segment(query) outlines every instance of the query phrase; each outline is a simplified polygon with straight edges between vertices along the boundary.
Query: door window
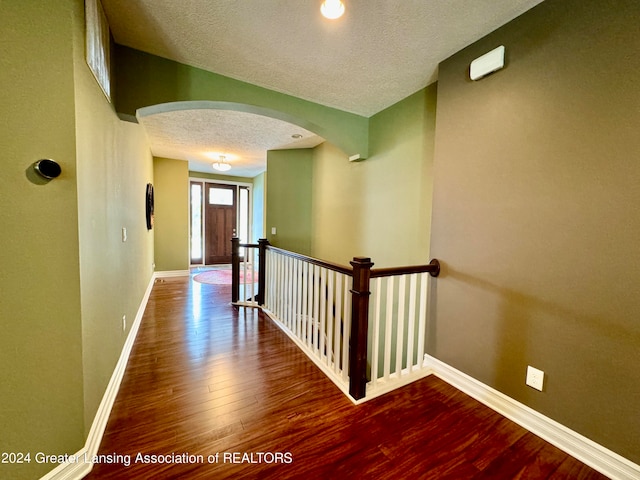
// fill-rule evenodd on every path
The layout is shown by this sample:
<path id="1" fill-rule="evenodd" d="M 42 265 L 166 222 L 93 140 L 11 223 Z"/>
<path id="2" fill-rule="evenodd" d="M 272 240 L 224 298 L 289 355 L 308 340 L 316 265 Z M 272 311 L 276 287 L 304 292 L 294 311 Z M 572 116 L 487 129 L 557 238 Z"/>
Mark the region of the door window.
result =
<path id="1" fill-rule="evenodd" d="M 227 188 L 209 187 L 209 205 L 218 205 L 233 206 L 233 191 Z"/>

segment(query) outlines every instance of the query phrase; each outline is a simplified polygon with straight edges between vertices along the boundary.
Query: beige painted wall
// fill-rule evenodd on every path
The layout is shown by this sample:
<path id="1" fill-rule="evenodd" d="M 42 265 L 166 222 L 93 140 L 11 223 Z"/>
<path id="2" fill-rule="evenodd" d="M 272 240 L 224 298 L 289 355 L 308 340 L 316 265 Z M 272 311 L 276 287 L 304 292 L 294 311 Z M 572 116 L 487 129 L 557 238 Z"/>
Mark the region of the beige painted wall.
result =
<path id="1" fill-rule="evenodd" d="M 152 159 L 144 132 L 139 125 L 120 121 L 89 70 L 84 57 L 84 18 L 82 2 L 76 2 L 75 33 L 75 94 L 80 262 L 84 396 L 84 429 L 87 434 L 152 275 L 153 251 L 153 232 L 147 231 L 145 212 L 145 185 L 153 180 Z M 122 242 L 122 227 L 127 229 L 127 242 Z M 122 327 L 122 316 L 126 316 L 126 329 Z"/>
<path id="2" fill-rule="evenodd" d="M 190 265 L 189 252 L 189 179 L 188 162 L 179 160 L 154 157 L 153 161 L 154 171 L 155 212 L 154 221 L 155 255 L 155 271 L 163 271 L 188 270 Z"/>
<path id="3" fill-rule="evenodd" d="M 636 288 L 640 283 L 640 189 L 639 136 L 640 114 L 640 48 L 638 24 L 640 3 L 634 0 L 610 2 L 575 0 L 547 0 L 530 12 L 445 61 L 439 69 L 432 254 L 444 261 L 444 271 L 437 281 L 437 309 L 429 351 L 438 358 L 628 458 L 640 463 L 640 376 L 640 297 Z M 502 43 L 507 49 L 507 68 L 476 83 L 467 79 L 470 61 Z M 542 393 L 524 385 L 527 364 L 546 372 L 546 385 Z"/>
<path id="4" fill-rule="evenodd" d="M 377 267 L 429 263 L 429 242 L 431 213 L 433 142 L 435 123 L 436 84 L 418 92 L 370 118 L 371 157 L 361 162 L 349 162 L 345 153 L 326 142 L 314 149 L 313 178 L 313 256 L 347 265 L 354 256 L 370 256 Z"/>
<path id="5" fill-rule="evenodd" d="M 326 142 L 313 149 L 313 178 L 312 187 L 313 209 L 310 213 L 312 220 L 311 256 L 348 266 L 354 256 L 366 256 L 362 244 L 362 193 L 363 187 L 360 180 L 361 173 L 365 167 L 365 162 L 349 162 L 346 154 L 330 143 Z M 273 173 L 268 171 L 268 185 L 270 190 Z"/>
<path id="6" fill-rule="evenodd" d="M 2 206 L 0 216 L 0 327 L 0 452 L 45 452 L 60 454 L 77 451 L 83 444 L 83 396 L 80 285 L 75 150 L 72 21 L 72 4 L 66 0 L 38 2 L 0 2 L 0 42 L 3 51 L 0 57 L 0 110 L 2 114 L 0 133 L 0 195 Z M 0 464 L 0 477 L 16 479 L 38 478 L 52 467 L 33 463 L 20 465 Z M 47 182 L 38 177 L 30 166 L 39 159 L 48 157 L 57 160 L 63 169 L 60 178 Z"/>

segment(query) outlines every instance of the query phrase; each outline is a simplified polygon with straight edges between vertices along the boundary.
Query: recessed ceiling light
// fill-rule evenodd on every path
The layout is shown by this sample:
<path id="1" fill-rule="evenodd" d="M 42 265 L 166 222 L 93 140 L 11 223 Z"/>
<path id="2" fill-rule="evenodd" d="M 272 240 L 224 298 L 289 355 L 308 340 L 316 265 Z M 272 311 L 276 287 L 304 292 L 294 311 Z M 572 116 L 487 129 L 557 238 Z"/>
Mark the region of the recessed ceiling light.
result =
<path id="1" fill-rule="evenodd" d="M 301 134 L 294 134 L 290 136 L 294 139 L 299 139 L 303 137 Z"/>
<path id="2" fill-rule="evenodd" d="M 325 0 L 321 6 L 321 12 L 324 17 L 328 19 L 336 19 L 340 17 L 344 14 L 345 8 L 344 4 L 339 0 Z"/>

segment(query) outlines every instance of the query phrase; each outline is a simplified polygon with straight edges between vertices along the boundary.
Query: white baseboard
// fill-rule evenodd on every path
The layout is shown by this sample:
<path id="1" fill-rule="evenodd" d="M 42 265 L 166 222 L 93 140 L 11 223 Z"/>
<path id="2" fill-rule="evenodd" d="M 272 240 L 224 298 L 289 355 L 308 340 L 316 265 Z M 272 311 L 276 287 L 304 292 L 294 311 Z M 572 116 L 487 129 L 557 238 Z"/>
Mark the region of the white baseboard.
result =
<path id="1" fill-rule="evenodd" d="M 98 409 L 90 430 L 84 447 L 72 456 L 76 459 L 83 459 L 76 462 L 61 463 L 57 467 L 41 478 L 41 480 L 80 480 L 90 472 L 93 466 L 90 460 L 97 454 L 108 419 L 119 389 L 134 342 L 138 332 L 145 309 L 157 275 L 153 274 L 148 285 L 126 340 L 115 368 Z"/>
<path id="2" fill-rule="evenodd" d="M 188 276 L 191 274 L 190 270 L 174 270 L 170 271 L 158 271 L 154 273 L 154 277 L 157 278 L 180 277 L 184 276 Z"/>
<path id="3" fill-rule="evenodd" d="M 430 367 L 434 374 L 446 382 L 479 401 L 498 413 L 506 417 L 577 459 L 613 480 L 640 480 L 640 466 L 532 409 L 429 355 L 425 355 L 425 367 Z"/>
<path id="4" fill-rule="evenodd" d="M 414 367 L 414 369 L 411 373 L 407 373 L 407 368 L 403 369 L 403 373 L 399 380 L 395 374 L 390 375 L 390 381 L 387 382 L 383 379 L 378 379 L 375 386 L 371 382 L 367 383 L 366 392 L 366 396 L 354 403 L 360 404 L 385 394 L 398 388 L 400 388 L 433 374 L 433 372 L 430 366 L 424 365 L 418 369 Z"/>
<path id="5" fill-rule="evenodd" d="M 638 480 L 640 476 L 640 466 L 513 399 L 429 355 L 425 355 L 423 368 L 420 372 L 420 377 L 426 376 L 430 372 L 463 392 L 586 464 L 613 480 Z M 188 275 L 189 272 L 178 274 L 174 272 L 155 272 L 147 288 L 118 361 L 97 412 L 84 447 L 74 455 L 75 458 L 90 459 L 96 455 L 127 364 L 154 282 L 156 278 Z M 62 463 L 40 480 L 80 480 L 91 471 L 93 464 L 89 461 Z M 348 394 L 348 387 L 343 384 L 342 379 L 334 378 L 335 373 L 319 362 L 313 362 L 355 403 L 362 403 L 365 399 L 355 402 Z M 302 350 L 306 351 L 306 346 L 284 328 L 278 321 L 274 321 Z M 267 314 L 273 318 L 269 311 L 264 309 Z M 414 381 L 419 378 L 413 378 L 409 381 Z"/>

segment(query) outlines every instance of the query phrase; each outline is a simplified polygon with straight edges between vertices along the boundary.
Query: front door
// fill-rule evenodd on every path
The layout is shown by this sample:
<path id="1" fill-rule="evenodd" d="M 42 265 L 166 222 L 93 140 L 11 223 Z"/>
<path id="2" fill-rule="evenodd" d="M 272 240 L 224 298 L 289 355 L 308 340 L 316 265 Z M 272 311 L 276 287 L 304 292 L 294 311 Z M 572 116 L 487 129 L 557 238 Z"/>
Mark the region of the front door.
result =
<path id="1" fill-rule="evenodd" d="M 205 223 L 204 227 L 205 233 L 205 264 L 231 264 L 231 238 L 236 235 L 237 202 L 236 197 L 237 187 L 232 185 L 205 183 Z"/>

